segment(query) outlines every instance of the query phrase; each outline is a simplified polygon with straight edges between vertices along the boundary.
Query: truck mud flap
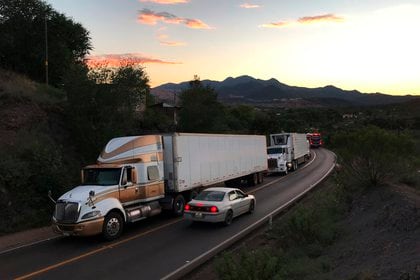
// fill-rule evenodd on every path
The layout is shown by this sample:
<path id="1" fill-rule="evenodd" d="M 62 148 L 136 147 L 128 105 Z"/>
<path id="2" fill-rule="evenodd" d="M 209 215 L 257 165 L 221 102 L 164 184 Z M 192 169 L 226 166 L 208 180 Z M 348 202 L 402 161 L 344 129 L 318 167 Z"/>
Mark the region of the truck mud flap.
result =
<path id="1" fill-rule="evenodd" d="M 167 210 L 172 210 L 173 201 L 173 197 L 171 196 L 167 196 L 159 200 L 160 206 L 161 204 L 162 209 Z"/>

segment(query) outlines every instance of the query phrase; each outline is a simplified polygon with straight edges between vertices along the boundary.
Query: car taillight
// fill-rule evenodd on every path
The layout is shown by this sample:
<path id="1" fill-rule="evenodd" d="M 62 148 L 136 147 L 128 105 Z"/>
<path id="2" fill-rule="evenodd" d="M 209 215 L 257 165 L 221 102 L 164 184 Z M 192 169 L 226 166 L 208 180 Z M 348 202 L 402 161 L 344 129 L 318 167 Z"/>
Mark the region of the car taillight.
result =
<path id="1" fill-rule="evenodd" d="M 184 210 L 188 210 L 187 211 L 191 209 L 189 208 L 191 208 L 189 204 L 186 204 L 184 208 Z"/>
<path id="2" fill-rule="evenodd" d="M 211 208 L 210 206 L 210 212 L 214 213 L 218 212 L 218 208 L 216 206 L 212 206 Z"/>

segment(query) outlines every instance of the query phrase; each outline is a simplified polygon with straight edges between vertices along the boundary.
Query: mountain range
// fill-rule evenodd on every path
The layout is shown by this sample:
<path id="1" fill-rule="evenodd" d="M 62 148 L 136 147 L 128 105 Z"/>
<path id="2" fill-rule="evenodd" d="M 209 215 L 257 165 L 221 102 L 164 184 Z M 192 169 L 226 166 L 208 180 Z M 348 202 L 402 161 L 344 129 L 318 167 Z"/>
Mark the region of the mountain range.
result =
<path id="1" fill-rule="evenodd" d="M 398 103 L 420 98 L 420 97 L 408 95 L 404 96 L 395 96 L 379 93 L 362 93 L 356 90 L 344 90 L 331 85 L 323 87 L 313 88 L 290 86 L 280 82 L 274 78 L 267 80 L 256 79 L 250 76 L 245 75 L 235 78 L 229 77 L 222 81 L 202 80 L 202 84 L 214 88 L 218 94 L 219 101 L 230 104 L 249 104 L 267 107 L 320 107 L 343 106 L 363 106 L 380 105 Z M 174 95 L 189 87 L 189 82 L 169 83 L 161 85 L 152 89 L 150 92 L 164 102 L 174 103 Z"/>

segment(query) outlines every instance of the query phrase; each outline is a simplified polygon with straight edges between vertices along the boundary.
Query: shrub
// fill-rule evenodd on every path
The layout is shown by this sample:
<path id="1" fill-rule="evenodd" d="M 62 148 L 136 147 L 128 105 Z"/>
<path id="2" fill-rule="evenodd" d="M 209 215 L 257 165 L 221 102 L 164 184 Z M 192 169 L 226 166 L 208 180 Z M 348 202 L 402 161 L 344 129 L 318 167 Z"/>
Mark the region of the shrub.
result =
<path id="1" fill-rule="evenodd" d="M 30 227 L 38 226 L 47 224 L 50 220 L 54 207 L 53 203 L 47 198 L 47 193 L 50 189 L 56 197 L 64 192 L 65 188 L 71 181 L 66 162 L 63 156 L 62 148 L 58 145 L 48 136 L 40 131 L 40 129 L 34 129 L 30 131 L 22 131 L 18 132 L 18 142 L 13 146 L 1 147 L 0 174 L 0 192 L 2 193 L 0 201 L 0 234 L 9 232 L 13 232 Z"/>

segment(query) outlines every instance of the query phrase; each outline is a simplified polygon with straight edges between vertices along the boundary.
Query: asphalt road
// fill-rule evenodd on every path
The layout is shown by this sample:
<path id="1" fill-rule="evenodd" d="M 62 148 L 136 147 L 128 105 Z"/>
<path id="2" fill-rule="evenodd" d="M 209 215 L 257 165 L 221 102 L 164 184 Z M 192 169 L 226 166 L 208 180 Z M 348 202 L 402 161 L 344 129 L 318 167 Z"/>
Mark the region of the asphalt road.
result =
<path id="1" fill-rule="evenodd" d="M 212 249 L 224 241 L 306 190 L 325 175 L 334 163 L 334 154 L 324 149 L 316 149 L 314 153 L 313 160 L 296 171 L 285 176 L 266 176 L 264 183 L 253 188 L 243 187 L 244 191 L 253 193 L 256 197 L 257 205 L 254 213 L 237 217 L 229 227 L 225 227 L 215 224 L 193 224 L 181 218 L 173 218 L 163 215 L 144 220 L 126 227 L 125 234 L 118 240 L 110 243 L 101 241 L 100 237 L 78 238 L 69 237 L 55 239 L 31 246 L 0 254 L 0 279 L 153 279 L 161 279 L 204 253 Z"/>

